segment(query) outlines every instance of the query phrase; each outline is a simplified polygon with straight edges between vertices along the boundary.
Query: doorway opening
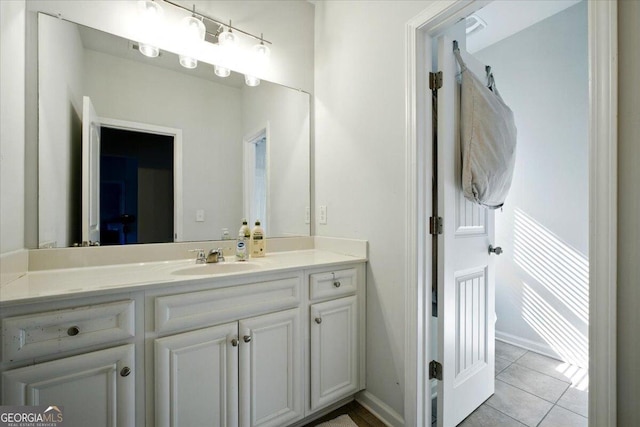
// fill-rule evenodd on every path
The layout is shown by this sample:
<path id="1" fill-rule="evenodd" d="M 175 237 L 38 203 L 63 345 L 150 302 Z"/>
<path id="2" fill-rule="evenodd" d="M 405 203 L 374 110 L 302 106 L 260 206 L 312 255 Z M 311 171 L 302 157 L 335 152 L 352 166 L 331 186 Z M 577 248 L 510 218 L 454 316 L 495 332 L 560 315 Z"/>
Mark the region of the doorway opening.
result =
<path id="1" fill-rule="evenodd" d="M 268 233 L 270 223 L 268 202 L 269 198 L 269 127 L 268 122 L 264 127 L 244 138 L 243 150 L 244 162 L 244 208 L 245 216 L 249 223 L 252 224 L 259 220 L 266 234 Z"/>
<path id="2" fill-rule="evenodd" d="M 589 423 L 593 425 L 605 425 L 615 421 L 615 374 L 615 328 L 615 245 L 615 202 L 615 164 L 610 161 L 615 155 L 616 140 L 615 127 L 616 98 L 615 49 L 616 5 L 588 1 L 588 107 L 587 117 L 588 129 L 588 223 L 589 294 L 588 331 L 588 354 L 593 393 L 589 398 Z M 423 261 L 431 258 L 430 244 L 420 236 L 430 214 L 430 166 L 414 168 L 409 159 L 406 166 L 410 192 L 413 196 L 409 202 L 409 235 L 418 230 L 417 241 L 409 239 L 408 246 L 411 256 L 407 263 L 410 283 L 415 277 L 417 286 L 410 285 L 407 301 L 407 324 L 418 338 L 414 344 L 409 338 L 406 374 L 407 384 L 405 388 L 408 399 L 405 406 L 406 421 L 414 425 L 413 416 L 419 424 L 429 424 L 431 411 L 429 382 L 419 378 L 428 378 L 430 371 L 429 362 L 433 331 L 424 323 L 431 301 L 431 294 L 424 291 L 431 275 L 431 267 Z M 491 3 L 484 1 L 473 1 L 463 4 L 433 5 L 408 23 L 409 74 L 408 79 L 409 117 L 407 141 L 410 155 L 418 158 L 426 166 L 431 158 L 429 121 L 421 122 L 421 117 L 431 117 L 431 103 L 422 89 L 428 80 L 423 64 L 430 70 L 433 58 L 431 44 L 433 38 L 455 23 Z M 572 156 L 564 156 L 565 162 L 571 162 Z M 412 382 L 417 373 L 418 382 Z M 544 168 L 545 164 L 533 166 Z"/>
<path id="3" fill-rule="evenodd" d="M 100 162 L 100 241 L 102 245 L 118 245 L 148 243 L 165 243 L 174 241 L 174 137 L 131 129 L 123 129 L 101 126 Z"/>

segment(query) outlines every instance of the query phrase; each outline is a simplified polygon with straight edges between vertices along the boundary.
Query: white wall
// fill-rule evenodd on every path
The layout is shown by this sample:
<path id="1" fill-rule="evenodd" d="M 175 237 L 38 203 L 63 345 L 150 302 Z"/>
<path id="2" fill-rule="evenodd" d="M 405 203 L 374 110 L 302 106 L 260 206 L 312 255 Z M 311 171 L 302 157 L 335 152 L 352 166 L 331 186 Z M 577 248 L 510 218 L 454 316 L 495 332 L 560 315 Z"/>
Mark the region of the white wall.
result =
<path id="1" fill-rule="evenodd" d="M 86 94 L 90 96 L 99 116 L 181 129 L 183 142 L 183 241 L 220 239 L 222 228 L 236 229 L 242 216 L 242 134 L 241 89 L 223 85 L 174 71 L 148 65 L 91 50 L 85 50 Z M 205 222 L 195 222 L 197 209 L 205 210 Z"/>
<path id="2" fill-rule="evenodd" d="M 512 187 L 503 211 L 496 211 L 496 245 L 501 245 L 506 252 L 496 259 L 496 336 L 524 344 L 586 367 L 588 362 L 588 75 L 587 48 L 587 3 L 582 2 L 474 54 L 483 62 L 491 65 L 501 94 L 515 114 L 518 137 L 517 159 Z"/>
<path id="3" fill-rule="evenodd" d="M 243 137 L 250 136 L 269 124 L 268 156 L 269 160 L 268 178 L 269 182 L 268 214 L 269 218 L 267 236 L 309 235 L 310 225 L 305 223 L 305 209 L 309 206 L 310 196 L 309 156 L 310 118 L 309 110 L 310 104 L 309 95 L 303 92 L 288 90 L 276 85 L 263 83 L 256 87 L 246 87 L 242 88 Z M 252 224 L 256 218 L 248 218 Z"/>
<path id="4" fill-rule="evenodd" d="M 40 69 L 38 89 L 39 95 L 39 158 L 44 160 L 39 162 L 39 211 L 44 214 L 39 215 L 39 243 L 54 247 L 66 247 L 81 240 L 80 229 L 80 196 L 81 160 L 82 98 L 84 94 L 84 48 L 76 25 L 48 16 L 39 16 L 39 65 Z"/>
<path id="5" fill-rule="evenodd" d="M 618 162 L 618 264 L 617 313 L 618 317 L 617 354 L 617 378 L 618 426 L 633 426 L 640 425 L 640 407 L 637 400 L 640 395 L 640 369 L 638 363 L 638 354 L 640 354 L 640 341 L 637 336 L 640 323 L 640 229 L 640 146 L 638 135 L 640 135 L 640 50 L 637 45 L 640 38 L 640 2 L 628 0 L 618 2 L 619 81 Z"/>
<path id="6" fill-rule="evenodd" d="M 25 135 L 25 1 L 0 1 L 0 164 L 0 254 L 24 248 L 24 211 L 25 184 L 24 177 L 25 147 L 24 143 Z"/>
<path id="7" fill-rule="evenodd" d="M 316 224 L 316 235 L 366 239 L 369 243 L 369 262 L 367 272 L 367 391 L 403 418 L 404 373 L 405 293 L 407 286 L 405 274 L 406 239 L 405 138 L 406 121 L 405 106 L 405 23 L 424 9 L 430 3 L 425 1 L 325 1 L 316 3 L 315 171 L 315 205 L 327 205 L 327 225 Z"/>

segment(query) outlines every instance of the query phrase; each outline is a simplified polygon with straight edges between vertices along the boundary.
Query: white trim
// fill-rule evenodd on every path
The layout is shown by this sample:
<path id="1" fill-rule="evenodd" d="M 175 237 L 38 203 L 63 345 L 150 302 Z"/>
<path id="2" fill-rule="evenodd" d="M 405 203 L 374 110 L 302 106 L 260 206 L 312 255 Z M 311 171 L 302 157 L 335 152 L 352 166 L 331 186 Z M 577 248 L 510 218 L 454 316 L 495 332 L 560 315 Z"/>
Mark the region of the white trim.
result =
<path id="1" fill-rule="evenodd" d="M 251 202 L 253 198 L 253 166 L 255 162 L 255 149 L 247 149 L 247 144 L 251 143 L 261 135 L 264 134 L 266 139 L 266 168 L 267 172 L 266 183 L 266 218 L 261 218 L 261 223 L 267 234 L 269 233 L 270 220 L 271 216 L 270 194 L 271 178 L 271 150 L 270 127 L 270 121 L 266 121 L 265 125 L 254 131 L 249 133 L 243 137 L 243 216 L 247 219 L 249 227 L 252 228 L 252 221 L 256 220 L 251 218 Z"/>
<path id="2" fill-rule="evenodd" d="M 174 238 L 174 242 L 180 242 L 183 238 L 183 188 L 182 157 L 182 130 L 180 129 L 167 127 L 144 123 L 128 121 L 117 119 L 100 117 L 101 127 L 139 131 L 161 135 L 173 136 L 174 140 L 174 174 Z"/>
<path id="3" fill-rule="evenodd" d="M 364 390 L 356 395 L 355 400 L 380 420 L 387 426 L 392 427 L 404 427 L 405 425 L 409 426 L 409 424 L 405 424 L 402 415 L 398 413 L 380 399 L 366 390 Z"/>
<path id="4" fill-rule="evenodd" d="M 616 270 L 617 218 L 617 1 L 595 2 L 588 2 L 589 26 L 589 75 L 590 111 L 589 124 L 590 155 L 589 208 L 590 226 L 590 299 L 589 355 L 590 361 L 589 426 L 616 427 Z M 421 211 L 418 197 L 430 194 L 430 188 L 418 176 L 418 172 L 432 169 L 422 157 L 417 157 L 419 145 L 430 142 L 430 136 L 419 134 L 417 117 L 430 117 L 431 103 L 421 101 L 418 81 L 424 81 L 426 73 L 424 64 L 419 62 L 417 49 L 419 34 L 434 35 L 452 22 L 490 2 L 483 0 L 448 0 L 433 3 L 406 24 L 406 78 L 407 120 L 406 143 L 407 239 L 406 275 L 408 286 L 405 302 L 406 319 L 405 390 L 405 418 L 407 425 L 427 425 L 416 421 L 430 418 L 431 405 L 425 405 L 425 392 L 427 384 L 422 367 L 426 365 L 429 347 L 429 329 L 422 324 L 425 313 L 430 313 L 431 293 L 424 291 L 429 289 L 426 260 L 431 257 L 430 246 L 420 242 L 426 234 L 421 228 L 428 218 L 429 209 Z M 428 196 L 425 204 L 431 203 Z"/>
<path id="5" fill-rule="evenodd" d="M 554 351 L 549 345 L 527 339 L 515 335 L 495 330 L 495 336 L 496 340 L 522 348 L 555 359 L 562 360 L 568 363 L 572 363 L 571 361 L 563 360 L 561 355 Z"/>
<path id="6" fill-rule="evenodd" d="M 589 92 L 590 96 L 589 121 L 589 159 L 590 165 L 589 188 L 589 256 L 590 262 L 589 285 L 589 307 L 590 311 L 589 328 L 589 426 L 616 427 L 616 339 L 617 221 L 617 65 L 617 1 L 589 1 L 588 6 Z"/>

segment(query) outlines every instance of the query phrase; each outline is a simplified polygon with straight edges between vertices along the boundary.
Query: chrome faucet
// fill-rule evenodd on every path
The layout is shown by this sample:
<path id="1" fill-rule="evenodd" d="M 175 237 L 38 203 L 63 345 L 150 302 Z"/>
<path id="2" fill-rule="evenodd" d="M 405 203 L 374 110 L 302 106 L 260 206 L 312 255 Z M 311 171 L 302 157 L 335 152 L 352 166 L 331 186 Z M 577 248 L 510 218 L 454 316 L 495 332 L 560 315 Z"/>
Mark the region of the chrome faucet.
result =
<path id="1" fill-rule="evenodd" d="M 223 249 L 222 248 L 218 248 L 216 249 L 212 249 L 210 250 L 208 255 L 206 258 L 206 262 L 209 263 L 213 263 L 224 262 L 225 260 L 223 253 Z"/>
<path id="2" fill-rule="evenodd" d="M 203 264 L 207 262 L 207 258 L 203 249 L 192 249 L 188 251 L 191 252 L 197 252 L 196 263 L 197 264 Z"/>

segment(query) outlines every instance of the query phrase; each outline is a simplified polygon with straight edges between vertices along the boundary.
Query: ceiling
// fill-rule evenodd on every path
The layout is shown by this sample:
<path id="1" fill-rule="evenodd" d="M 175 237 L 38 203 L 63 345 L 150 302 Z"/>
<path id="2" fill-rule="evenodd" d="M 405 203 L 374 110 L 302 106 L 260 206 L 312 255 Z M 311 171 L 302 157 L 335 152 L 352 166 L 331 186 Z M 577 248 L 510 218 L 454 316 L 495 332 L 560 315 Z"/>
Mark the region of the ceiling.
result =
<path id="1" fill-rule="evenodd" d="M 582 1 L 583 0 L 496 0 L 474 13 L 487 23 L 487 27 L 467 36 L 467 51 L 474 53 L 529 27 Z"/>

